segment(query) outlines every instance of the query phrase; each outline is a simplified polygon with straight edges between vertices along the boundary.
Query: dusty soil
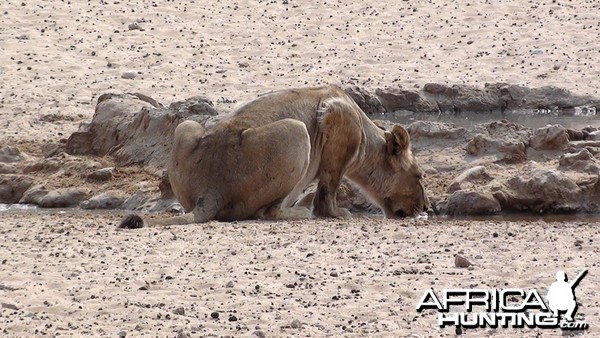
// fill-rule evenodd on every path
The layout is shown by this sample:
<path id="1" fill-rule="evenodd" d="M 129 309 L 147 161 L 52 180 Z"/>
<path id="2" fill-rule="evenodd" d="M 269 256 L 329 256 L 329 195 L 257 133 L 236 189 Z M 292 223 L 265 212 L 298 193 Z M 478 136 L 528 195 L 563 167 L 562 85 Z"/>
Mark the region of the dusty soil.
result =
<path id="1" fill-rule="evenodd" d="M 57 335 L 78 336 L 117 336 L 122 330 L 129 336 L 176 336 L 179 332 L 193 336 L 248 336 L 260 330 L 268 337 L 289 336 L 443 336 L 456 334 L 453 327 L 441 329 L 436 327 L 436 312 L 429 310 L 419 313 L 414 309 L 426 288 L 537 288 L 544 297 L 556 271 L 563 270 L 572 277 L 586 267 L 591 270 L 577 288 L 578 318 L 587 320 L 590 326 L 583 336 L 596 336 L 599 331 L 600 294 L 596 291 L 600 280 L 596 271 L 600 262 L 599 231 L 594 224 L 584 221 L 565 223 L 534 221 L 411 220 L 395 221 L 372 217 L 325 221 L 209 223 L 199 225 L 120 232 L 114 226 L 120 218 L 118 214 L 55 212 L 32 213 L 14 212 L 3 216 L 0 247 L 2 254 L 0 327 L 7 336 Z M 562 336 L 559 330 L 484 329 L 466 329 L 463 334 L 470 337 L 527 335 Z M 453 262 L 455 254 L 461 254 L 474 264 L 469 268 L 456 268 Z M 210 316 L 218 312 L 218 320 Z"/>
<path id="2" fill-rule="evenodd" d="M 0 212 L 0 335 L 11 337 L 54 336 L 261 336 L 303 336 L 454 336 L 454 328 L 437 329 L 433 311 L 417 313 L 414 308 L 426 287 L 539 288 L 544 295 L 557 270 L 565 270 L 570 278 L 586 267 L 590 272 L 577 288 L 578 316 L 591 324 L 586 336 L 598 336 L 600 322 L 599 229 L 591 220 L 548 223 L 540 220 L 507 222 L 466 220 L 392 221 L 373 217 L 334 221 L 212 223 L 163 229 L 115 230 L 120 213 Z M 298 1 L 196 1 L 194 6 L 182 1 L 7 1 L 0 2 L 0 147 L 15 146 L 25 153 L 41 159 L 43 146 L 66 138 L 91 119 L 97 98 L 105 92 L 143 92 L 166 104 L 196 95 L 208 96 L 220 111 L 226 111 L 262 93 L 281 88 L 326 84 L 357 85 L 370 90 L 385 87 L 421 88 L 427 82 L 481 86 L 488 81 L 531 86 L 555 85 L 582 95 L 599 96 L 600 65 L 597 61 L 600 4 L 594 0 L 531 2 L 504 0 L 482 3 L 439 1 L 345 1 L 308 4 Z M 68 172 L 36 172 L 31 175 L 45 179 L 49 188 L 83 185 L 96 192 L 100 188 L 81 179 L 91 170 L 114 165 L 110 158 L 80 158 Z M 136 166 L 118 169 L 117 178 L 106 187 L 132 193 L 143 183 L 156 185 L 158 176 Z M 415 153 L 430 167 L 456 166 L 464 150 L 457 148 L 443 155 L 424 146 Z M 561 330 L 463 330 L 465 336 L 561 336 Z M 445 193 L 450 177 L 430 169 L 428 189 L 437 194 Z M 475 264 L 472 268 L 454 268 L 454 256 L 459 252 Z"/>

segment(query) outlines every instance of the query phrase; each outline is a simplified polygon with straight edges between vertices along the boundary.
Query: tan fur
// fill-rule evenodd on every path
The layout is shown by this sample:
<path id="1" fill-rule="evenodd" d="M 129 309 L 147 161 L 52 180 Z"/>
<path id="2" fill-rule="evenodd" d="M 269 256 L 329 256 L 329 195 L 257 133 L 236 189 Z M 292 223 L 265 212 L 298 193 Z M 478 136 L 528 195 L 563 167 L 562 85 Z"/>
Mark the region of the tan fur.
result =
<path id="1" fill-rule="evenodd" d="M 150 221 L 156 225 L 182 224 L 212 220 L 230 221 L 257 218 L 281 219 L 317 217 L 348 217 L 350 212 L 336 206 L 336 194 L 341 178 L 345 176 L 358 185 L 382 210 L 386 217 L 413 216 L 430 207 L 421 181 L 423 174 L 411 153 L 409 133 L 398 124 L 389 132 L 377 127 L 345 92 L 336 86 L 286 90 L 265 95 L 243 106 L 206 132 L 198 123 L 190 121 L 183 122 L 176 128 L 168 173 L 173 190 L 180 203 L 192 214 Z M 293 206 L 299 195 L 315 178 L 318 182 L 312 210 Z"/>

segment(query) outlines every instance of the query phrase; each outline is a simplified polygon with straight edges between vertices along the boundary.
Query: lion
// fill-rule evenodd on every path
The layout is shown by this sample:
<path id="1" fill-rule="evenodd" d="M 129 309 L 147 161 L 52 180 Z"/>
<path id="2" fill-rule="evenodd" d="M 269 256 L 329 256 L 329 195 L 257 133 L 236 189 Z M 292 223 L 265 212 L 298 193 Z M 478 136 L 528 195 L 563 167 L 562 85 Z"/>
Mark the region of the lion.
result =
<path id="1" fill-rule="evenodd" d="M 336 194 L 342 178 L 346 177 L 362 190 L 387 218 L 414 216 L 429 209 L 429 201 L 422 182 L 424 174 L 412 153 L 409 133 L 401 125 L 395 124 L 389 132 L 373 123 L 350 96 L 336 85 L 322 87 L 283 90 L 261 96 L 239 108 L 207 131 L 195 121 L 184 121 L 176 127 L 167 174 L 175 196 L 188 213 L 179 216 L 145 221 L 149 225 L 176 225 L 206 222 L 210 220 L 227 221 L 254 219 L 303 219 L 315 217 L 351 217 L 349 210 L 336 206 Z M 315 180 L 318 181 L 311 208 L 294 204 L 305 188 Z M 120 227 L 135 228 L 144 226 L 144 220 L 132 213 L 121 222 Z"/>

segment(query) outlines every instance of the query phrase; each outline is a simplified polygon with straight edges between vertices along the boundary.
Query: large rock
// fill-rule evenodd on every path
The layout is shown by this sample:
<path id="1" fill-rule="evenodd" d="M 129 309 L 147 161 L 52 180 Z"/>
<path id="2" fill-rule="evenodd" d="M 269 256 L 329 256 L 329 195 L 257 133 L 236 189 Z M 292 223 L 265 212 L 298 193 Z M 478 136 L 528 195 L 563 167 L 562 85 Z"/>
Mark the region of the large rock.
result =
<path id="1" fill-rule="evenodd" d="M 28 156 L 20 151 L 17 147 L 7 146 L 0 148 L 0 163 L 10 163 L 19 162 L 24 160 L 28 158 Z"/>
<path id="2" fill-rule="evenodd" d="M 119 191 L 114 190 L 110 190 L 94 196 L 91 198 L 81 203 L 81 208 L 86 209 L 116 209 L 121 207 L 127 198 L 125 194 Z"/>
<path id="3" fill-rule="evenodd" d="M 370 115 L 381 114 L 386 112 L 386 108 L 382 104 L 379 98 L 375 95 L 359 87 L 355 86 L 350 87 L 345 89 L 345 91 L 358 105 L 365 113 Z"/>
<path id="4" fill-rule="evenodd" d="M 346 90 L 357 95 L 352 96 L 359 101 L 364 97 L 377 98 L 387 112 L 402 110 L 417 112 L 427 112 L 459 114 L 463 112 L 470 112 L 485 113 L 493 111 L 503 112 L 509 109 L 540 109 L 571 108 L 588 105 L 593 106 L 600 106 L 600 100 L 587 96 L 575 95 L 566 90 L 551 86 L 547 86 L 536 88 L 531 88 L 503 83 L 486 84 L 482 87 L 463 85 L 450 85 L 435 83 L 428 83 L 421 89 L 413 90 L 398 88 L 377 89 L 373 95 L 363 90 Z M 360 107 L 369 110 L 372 106 L 368 104 Z"/>
<path id="5" fill-rule="evenodd" d="M 398 88 L 390 88 L 386 89 L 380 89 L 376 90 L 376 94 L 384 108 L 390 112 L 401 110 L 407 110 L 421 112 L 438 112 L 439 108 L 436 102 L 427 98 L 427 97 L 420 92 L 416 91 L 406 90 Z"/>
<path id="6" fill-rule="evenodd" d="M 181 122 L 188 119 L 195 120 L 203 124 L 212 116 L 217 114 L 210 101 L 200 97 L 193 97 L 184 101 L 172 103 L 168 108 L 161 105 L 154 100 L 142 94 L 103 94 L 98 100 L 92 122 L 71 135 L 66 143 L 65 148 L 69 154 L 88 155 L 112 155 L 119 165 L 125 165 L 137 163 L 158 167 L 165 167 L 171 145 L 171 141 L 175 127 Z"/>
<path id="7" fill-rule="evenodd" d="M 537 129 L 534 134 L 531 138 L 529 142 L 529 146 L 537 150 L 553 150 L 560 151 L 565 149 L 569 142 L 568 134 L 567 129 L 560 125 L 553 125 Z"/>
<path id="8" fill-rule="evenodd" d="M 450 184 L 448 188 L 448 193 L 452 193 L 459 190 L 463 190 L 474 189 L 474 188 L 484 186 L 488 183 L 493 180 L 493 177 L 488 174 L 484 166 L 475 166 L 464 171 L 453 180 Z"/>
<path id="9" fill-rule="evenodd" d="M 509 163 L 514 163 L 523 162 L 527 159 L 526 148 L 525 144 L 521 142 L 505 141 L 491 138 L 481 134 L 476 134 L 467 144 L 465 149 L 468 154 L 472 156 L 479 156 L 492 155 L 496 156 L 497 160 Z"/>
<path id="10" fill-rule="evenodd" d="M 33 183 L 33 179 L 26 175 L 19 175 L 8 174 L 4 175 L 0 175 L 0 203 L 13 204 L 19 202 L 25 192 Z"/>
<path id="11" fill-rule="evenodd" d="M 503 210 L 543 212 L 555 212 L 562 213 L 567 212 L 586 211 L 586 206 L 584 205 L 585 195 L 580 187 L 570 178 L 558 170 L 539 169 L 535 169 L 530 171 L 522 172 L 506 181 L 504 187 L 500 187 L 493 192 L 493 196 L 499 201 L 502 206 Z"/>
<path id="12" fill-rule="evenodd" d="M 41 184 L 35 184 L 25 191 L 22 197 L 18 203 L 23 204 L 29 204 L 40 205 L 42 198 L 46 196 L 49 192 L 45 186 Z"/>
<path id="13" fill-rule="evenodd" d="M 486 193 L 470 190 L 457 190 L 448 196 L 447 209 L 447 214 L 456 216 L 459 215 L 489 215 L 498 213 L 502 209 L 500 204 L 490 193 Z"/>
<path id="14" fill-rule="evenodd" d="M 559 169 L 564 170 L 570 170 L 580 172 L 584 172 L 593 174 L 600 175 L 600 164 L 592 154 L 587 149 L 583 149 L 578 152 L 574 153 L 570 153 L 562 155 L 559 159 Z"/>
<path id="15" fill-rule="evenodd" d="M 45 208 L 61 208 L 74 207 L 79 205 L 83 201 L 88 198 L 89 194 L 89 190 L 82 188 L 64 188 L 50 191 L 44 196 L 40 199 L 38 205 Z"/>

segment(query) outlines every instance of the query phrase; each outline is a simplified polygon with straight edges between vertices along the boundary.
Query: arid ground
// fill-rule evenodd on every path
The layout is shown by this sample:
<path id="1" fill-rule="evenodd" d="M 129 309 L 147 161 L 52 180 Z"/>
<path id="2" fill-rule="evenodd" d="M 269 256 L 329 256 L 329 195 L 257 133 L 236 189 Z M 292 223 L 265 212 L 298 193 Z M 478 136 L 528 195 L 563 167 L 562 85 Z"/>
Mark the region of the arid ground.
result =
<path id="1" fill-rule="evenodd" d="M 543 218 L 387 220 L 377 216 L 295 222 L 265 222 L 211 223 L 158 229 L 118 230 L 114 227 L 126 212 L 91 212 L 75 210 L 0 211 L 0 335 L 8 337 L 57 336 L 176 336 L 180 337 L 231 336 L 355 336 L 408 337 L 465 335 L 470 337 L 557 336 L 598 336 L 600 331 L 600 238 L 597 217 L 571 218 L 560 222 Z M 31 157 L 43 157 L 43 146 L 66 138 L 91 119 L 97 98 L 104 93 L 142 92 L 166 104 L 200 94 L 212 100 L 220 111 L 228 110 L 264 92 L 284 88 L 331 83 L 360 86 L 367 89 L 390 87 L 416 88 L 428 83 L 482 85 L 490 81 L 532 86 L 554 85 L 582 95 L 600 96 L 600 4 L 594 0 L 524 2 L 512 0 L 470 2 L 454 1 L 259 1 L 23 1 L 7 0 L 0 3 L 0 148 L 12 146 Z M 543 297 L 560 269 L 572 278 L 587 267 L 589 273 L 575 289 L 579 307 L 576 318 L 588 322 L 589 330 L 579 332 L 556 329 L 472 329 L 438 328 L 435 310 L 415 311 L 425 289 L 464 288 L 537 288 Z M 153 175 L 135 166 L 121 169 L 109 188 L 131 193 L 142 183 L 156 186 Z M 427 188 L 433 193 L 444 191 L 452 179 L 437 168 Z M 46 175 L 48 188 L 81 184 L 72 177 Z M 463 269 L 455 266 L 455 255 L 462 255 L 473 264 Z M 421 152 L 431 166 L 435 151 Z M 110 158 L 85 158 L 109 166 Z"/>

